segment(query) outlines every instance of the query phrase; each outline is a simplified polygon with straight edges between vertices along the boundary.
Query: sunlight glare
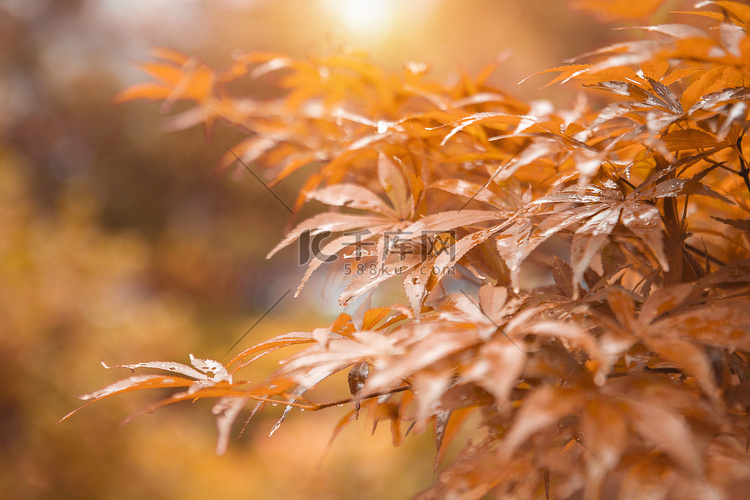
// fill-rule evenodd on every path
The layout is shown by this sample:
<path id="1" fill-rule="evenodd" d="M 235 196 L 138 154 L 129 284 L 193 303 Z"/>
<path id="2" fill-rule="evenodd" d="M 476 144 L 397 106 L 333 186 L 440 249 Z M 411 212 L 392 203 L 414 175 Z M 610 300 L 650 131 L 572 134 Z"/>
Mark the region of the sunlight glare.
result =
<path id="1" fill-rule="evenodd" d="M 358 34 L 374 34 L 382 31 L 386 29 L 391 16 L 392 4 L 391 0 L 337 0 L 329 3 L 331 11 L 336 15 L 343 26 L 342 27 L 348 31 Z"/>

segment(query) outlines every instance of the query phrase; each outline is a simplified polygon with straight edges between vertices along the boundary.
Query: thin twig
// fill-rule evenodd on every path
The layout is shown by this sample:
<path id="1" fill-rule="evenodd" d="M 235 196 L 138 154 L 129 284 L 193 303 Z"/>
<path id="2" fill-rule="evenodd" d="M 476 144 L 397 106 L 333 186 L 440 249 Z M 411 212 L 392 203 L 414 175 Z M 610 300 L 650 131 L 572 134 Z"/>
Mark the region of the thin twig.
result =
<path id="1" fill-rule="evenodd" d="M 738 173 L 742 178 L 749 192 L 750 192 L 750 170 L 742 152 L 742 141 L 744 134 L 738 138 L 735 146 L 737 151 L 741 167 Z"/>
<path id="2" fill-rule="evenodd" d="M 707 252 L 689 244 L 685 243 L 684 245 L 686 250 L 689 250 L 703 257 L 708 260 L 712 261 L 716 264 L 722 266 L 726 266 L 728 264 L 719 259 L 714 257 Z"/>
<path id="3" fill-rule="evenodd" d="M 386 391 L 381 391 L 363 396 L 358 396 L 321 404 L 316 404 L 311 411 L 315 411 L 331 407 L 364 400 L 393 394 L 406 391 L 411 390 L 411 386 L 409 385 Z"/>

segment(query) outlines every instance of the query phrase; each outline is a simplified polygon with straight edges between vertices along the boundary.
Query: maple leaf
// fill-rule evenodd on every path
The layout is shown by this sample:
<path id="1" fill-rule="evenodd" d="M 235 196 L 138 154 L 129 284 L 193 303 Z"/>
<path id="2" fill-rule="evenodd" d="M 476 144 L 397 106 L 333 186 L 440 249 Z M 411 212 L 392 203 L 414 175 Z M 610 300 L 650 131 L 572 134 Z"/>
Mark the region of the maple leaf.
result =
<path id="1" fill-rule="evenodd" d="M 226 451 L 232 424 L 240 411 L 246 404 L 247 398 L 238 395 L 230 389 L 245 382 L 234 383 L 233 378 L 222 364 L 215 360 L 195 358 L 191 353 L 190 358 L 192 366 L 174 362 L 147 362 L 125 365 L 108 366 L 102 362 L 104 368 L 126 368 L 132 370 L 143 368 L 157 369 L 179 374 L 184 376 L 142 375 L 134 375 L 111 384 L 102 389 L 78 397 L 87 402 L 84 406 L 96 401 L 115 395 L 136 390 L 178 387 L 187 387 L 186 391 L 177 393 L 129 417 L 126 422 L 142 413 L 152 411 L 160 406 L 186 400 L 192 400 L 204 397 L 215 397 L 219 398 L 211 410 L 217 417 L 218 436 L 216 452 L 221 455 Z M 62 418 L 61 421 L 68 418 L 80 408 Z"/>
<path id="2" fill-rule="evenodd" d="M 325 244 L 311 260 L 295 295 L 299 293 L 311 274 L 325 262 L 334 259 L 336 255 L 350 251 L 357 264 L 369 269 L 371 262 L 375 262 L 378 273 L 373 279 L 388 279 L 395 274 L 380 272 L 393 248 L 393 239 L 409 225 L 407 218 L 413 216 L 414 202 L 409 197 L 411 193 L 407 191 L 403 178 L 391 160 L 382 156 L 378 162 L 379 184 L 391 200 L 392 206 L 388 206 L 377 194 L 367 188 L 353 184 L 341 183 L 308 193 L 308 199 L 314 199 L 332 206 L 347 207 L 368 211 L 374 215 L 353 215 L 334 212 L 321 214 L 299 224 L 278 244 L 267 254 L 268 258 L 303 235 L 315 236 L 322 234 L 327 236 L 334 232 L 344 234 Z M 351 284 L 349 290 L 342 295 L 341 301 L 346 303 L 381 281 L 367 281 L 364 287 L 351 292 L 356 286 Z M 408 270 L 420 262 L 415 259 L 408 259 L 403 270 Z M 373 250 L 367 251 L 368 245 Z"/>

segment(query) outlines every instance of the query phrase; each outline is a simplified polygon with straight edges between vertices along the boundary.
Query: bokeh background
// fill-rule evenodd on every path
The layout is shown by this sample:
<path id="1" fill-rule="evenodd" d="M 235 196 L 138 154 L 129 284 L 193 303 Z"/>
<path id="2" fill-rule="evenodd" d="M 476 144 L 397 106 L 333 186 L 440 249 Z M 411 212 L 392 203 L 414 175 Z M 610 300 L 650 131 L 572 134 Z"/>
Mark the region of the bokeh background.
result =
<path id="1" fill-rule="evenodd" d="M 302 276 L 291 252 L 267 261 L 263 257 L 282 236 L 288 213 L 251 175 L 238 180 L 214 167 L 227 146 L 240 140 L 234 131 L 219 128 L 209 144 L 199 129 L 166 133 L 158 104 L 130 103 L 115 107 L 109 103 L 116 92 L 145 78 L 131 63 L 145 58 L 149 47 L 164 46 L 201 57 L 217 67 L 230 63 L 233 50 L 282 52 L 300 57 L 341 47 L 362 49 L 387 68 L 396 72 L 408 61 L 428 62 L 436 79 L 452 78 L 461 71 L 473 73 L 500 54 L 510 55 L 493 77 L 495 83 L 526 99 L 550 98 L 563 108 L 575 100 L 575 90 L 554 87 L 539 90 L 549 79 L 539 76 L 517 86 L 521 79 L 590 49 L 633 35 L 568 9 L 562 0 L 0 0 L 0 497 L 12 499 L 407 498 L 432 483 L 434 450 L 430 435 L 409 436 L 398 449 L 393 448 L 386 424 L 373 435 L 363 422 L 345 430 L 321 463 L 332 428 L 345 409 L 311 414 L 294 412 L 275 435 L 267 437 L 280 408 L 255 417 L 224 457 L 214 456 L 215 428 L 208 404 L 171 406 L 121 427 L 120 420 L 160 395 L 132 394 L 92 405 L 61 424 L 56 422 L 79 404 L 75 396 L 103 386 L 126 374 L 103 370 L 100 360 L 113 364 L 153 360 L 187 360 L 188 355 L 227 360 L 224 352 Z M 326 325 L 339 312 L 323 281 L 310 283 L 299 299 L 284 298 L 233 351 L 283 332 Z M 291 203 L 303 178 L 297 175 L 275 187 L 276 195 Z M 680 2 L 669 2 L 650 19 L 659 22 Z"/>

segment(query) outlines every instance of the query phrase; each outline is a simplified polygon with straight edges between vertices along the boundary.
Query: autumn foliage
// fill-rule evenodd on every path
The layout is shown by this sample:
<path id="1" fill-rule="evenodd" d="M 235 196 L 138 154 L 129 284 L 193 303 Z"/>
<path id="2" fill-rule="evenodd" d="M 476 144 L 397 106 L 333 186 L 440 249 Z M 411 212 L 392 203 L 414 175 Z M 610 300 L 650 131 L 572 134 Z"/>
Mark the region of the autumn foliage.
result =
<path id="1" fill-rule="evenodd" d="M 548 70 L 553 82 L 580 82 L 584 91 L 573 110 L 555 110 L 549 102 L 524 102 L 487 83 L 496 65 L 444 85 L 429 79 L 425 65 L 409 63 L 400 74 L 389 74 L 360 54 L 339 52 L 300 60 L 269 53 L 236 55 L 230 68 L 218 72 L 199 60 L 165 48 L 153 51 L 155 61 L 139 66 L 156 81 L 126 89 L 116 100 L 163 100 L 166 111 L 179 100 L 193 103 L 169 120 L 174 129 L 227 123 L 248 136 L 224 155 L 221 168 L 262 169 L 272 186 L 304 166 L 311 172 L 291 210 L 296 214 L 308 201 L 327 205 L 328 210 L 295 224 L 268 256 L 297 241 L 320 241 L 301 276 L 300 289 L 319 267 L 346 278 L 340 305 L 365 297 L 353 315 L 343 313 L 330 326 L 278 335 L 241 352 L 227 363 L 190 357 L 191 366 L 173 362 L 136 363 L 124 368 L 162 370 L 167 374 L 135 374 L 81 398 L 90 402 L 127 391 L 179 387 L 179 391 L 143 411 L 180 401 L 214 398 L 219 434 L 217 452 L 225 451 L 235 421 L 247 405 L 253 414 L 271 404 L 287 405 L 277 427 L 292 409 L 318 410 L 347 406 L 334 434 L 358 418 L 390 422 L 395 444 L 407 433 L 434 430 L 438 457 L 463 425 L 477 426 L 482 440 L 467 443 L 454 461 L 445 465 L 423 498 L 601 498 L 731 498 L 733 485 L 750 477 L 748 414 L 750 403 L 750 180 L 747 133 L 750 98 L 750 6 L 730 1 L 704 2 L 693 15 L 701 23 L 646 26 L 644 37 L 588 53 L 575 63 Z M 286 361 L 262 383 L 245 381 L 242 373 L 262 356 L 286 348 Z M 281 98 L 261 99 L 230 92 L 233 81 L 250 78 L 284 90 Z M 367 297 L 389 279 L 403 282 L 403 299 L 375 307 Z M 349 376 L 330 379 L 350 393 L 334 401 L 313 401 L 308 392 L 341 371 Z"/>

